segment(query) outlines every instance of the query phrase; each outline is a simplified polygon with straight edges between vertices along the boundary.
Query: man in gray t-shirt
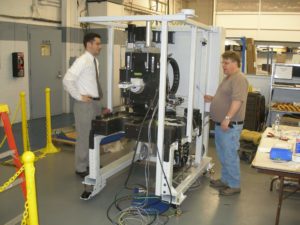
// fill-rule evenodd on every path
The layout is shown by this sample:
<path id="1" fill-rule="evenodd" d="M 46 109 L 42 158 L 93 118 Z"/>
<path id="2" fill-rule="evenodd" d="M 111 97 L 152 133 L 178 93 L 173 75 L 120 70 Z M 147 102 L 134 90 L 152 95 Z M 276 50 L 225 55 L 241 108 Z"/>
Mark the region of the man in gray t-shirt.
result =
<path id="1" fill-rule="evenodd" d="M 215 95 L 215 96 L 204 95 L 205 102 L 211 102 L 210 111 L 211 118 L 215 123 L 215 143 L 218 156 L 222 166 L 221 178 L 216 180 L 211 180 L 210 185 L 215 188 L 219 189 L 221 195 L 231 195 L 240 193 L 240 168 L 238 151 L 239 145 L 240 134 L 242 130 L 245 113 L 248 90 L 248 82 L 245 76 L 240 71 L 240 58 L 235 52 L 227 51 L 222 56 L 222 65 L 225 77 L 219 86 Z"/>

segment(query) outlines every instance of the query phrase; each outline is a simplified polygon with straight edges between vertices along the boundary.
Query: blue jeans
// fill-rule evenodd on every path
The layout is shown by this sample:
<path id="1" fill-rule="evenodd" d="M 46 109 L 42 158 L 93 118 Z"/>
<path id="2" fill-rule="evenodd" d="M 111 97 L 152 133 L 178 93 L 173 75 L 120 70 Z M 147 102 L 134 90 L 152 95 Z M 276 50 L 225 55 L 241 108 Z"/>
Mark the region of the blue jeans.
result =
<path id="1" fill-rule="evenodd" d="M 244 125 L 233 125 L 233 127 L 226 131 L 223 131 L 220 126 L 215 125 L 215 142 L 217 154 L 222 166 L 221 174 L 221 178 L 222 182 L 227 184 L 230 188 L 240 188 L 240 161 L 239 157 L 238 152 L 240 145 L 239 141 L 241 132 Z"/>

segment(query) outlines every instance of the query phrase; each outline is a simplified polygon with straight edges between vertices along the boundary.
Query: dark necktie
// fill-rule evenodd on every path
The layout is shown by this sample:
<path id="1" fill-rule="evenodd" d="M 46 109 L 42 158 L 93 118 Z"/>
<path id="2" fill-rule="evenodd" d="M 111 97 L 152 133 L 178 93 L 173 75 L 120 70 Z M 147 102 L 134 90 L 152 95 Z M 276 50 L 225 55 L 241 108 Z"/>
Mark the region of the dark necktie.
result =
<path id="1" fill-rule="evenodd" d="M 98 96 L 101 100 L 103 96 L 103 94 L 100 84 L 99 79 L 99 75 L 97 67 L 96 59 L 94 57 L 94 62 L 96 74 L 96 79 L 98 94 Z"/>

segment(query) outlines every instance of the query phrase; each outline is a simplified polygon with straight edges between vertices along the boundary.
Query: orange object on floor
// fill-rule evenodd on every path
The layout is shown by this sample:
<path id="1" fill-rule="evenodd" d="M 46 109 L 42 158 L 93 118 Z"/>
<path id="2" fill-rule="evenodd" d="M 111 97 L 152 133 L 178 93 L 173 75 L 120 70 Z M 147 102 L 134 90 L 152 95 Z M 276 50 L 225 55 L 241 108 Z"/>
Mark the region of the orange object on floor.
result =
<path id="1" fill-rule="evenodd" d="M 13 156 L 13 161 L 17 171 L 23 166 L 20 159 L 17 148 L 12 130 L 12 129 L 8 114 L 9 113 L 8 106 L 6 105 L 0 104 L 0 121 L 4 122 L 3 123 L 4 131 L 7 138 L 8 145 L 11 152 L 12 158 Z M 24 197 L 26 200 L 26 187 L 24 171 L 20 176 L 23 180 L 24 181 L 20 184 L 21 186 Z"/>

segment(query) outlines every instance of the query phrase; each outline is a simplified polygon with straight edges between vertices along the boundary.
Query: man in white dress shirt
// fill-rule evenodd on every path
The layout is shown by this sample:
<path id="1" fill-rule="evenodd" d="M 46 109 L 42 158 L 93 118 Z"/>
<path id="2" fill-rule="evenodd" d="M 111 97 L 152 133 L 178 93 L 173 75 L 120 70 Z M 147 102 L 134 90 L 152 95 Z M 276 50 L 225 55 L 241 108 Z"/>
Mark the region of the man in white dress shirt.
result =
<path id="1" fill-rule="evenodd" d="M 74 109 L 75 125 L 77 133 L 77 138 L 75 148 L 75 173 L 84 178 L 88 173 L 88 168 L 89 162 L 88 158 L 89 150 L 89 133 L 91 129 L 91 120 L 101 113 L 101 107 L 100 100 L 102 99 L 103 95 L 99 80 L 99 71 L 98 73 L 99 61 L 95 58 L 99 55 L 101 48 L 101 38 L 99 34 L 93 33 L 87 33 L 84 38 L 83 42 L 86 52 L 78 58 L 68 70 L 63 79 L 63 84 L 66 91 L 75 99 L 74 104 Z"/>

